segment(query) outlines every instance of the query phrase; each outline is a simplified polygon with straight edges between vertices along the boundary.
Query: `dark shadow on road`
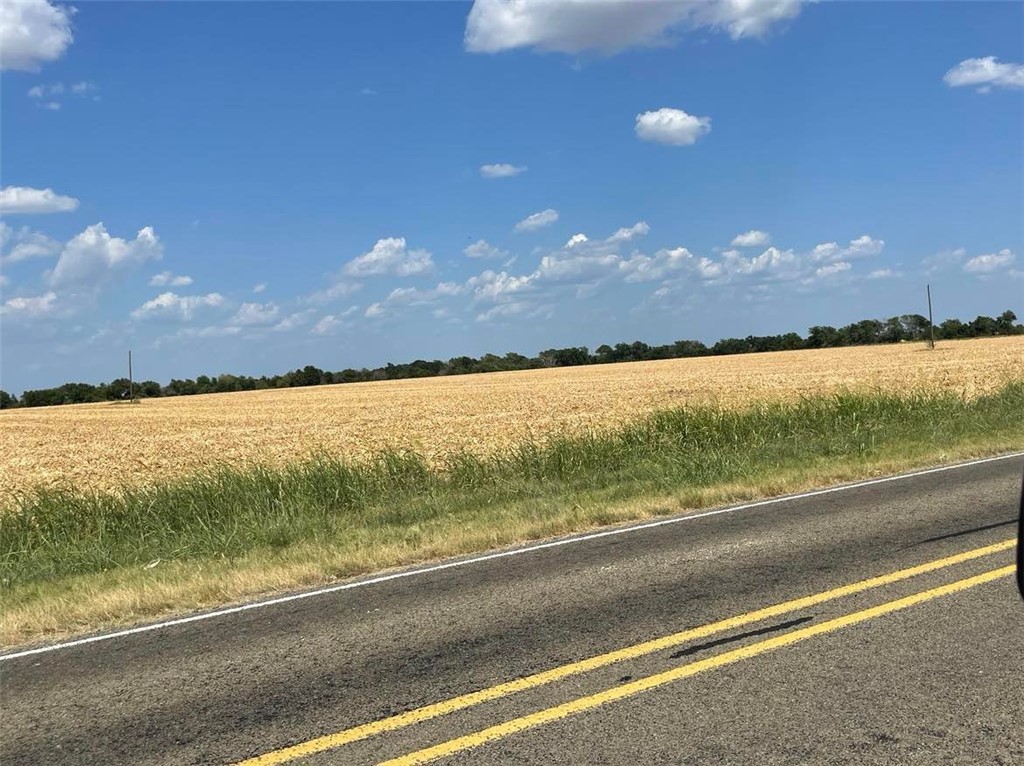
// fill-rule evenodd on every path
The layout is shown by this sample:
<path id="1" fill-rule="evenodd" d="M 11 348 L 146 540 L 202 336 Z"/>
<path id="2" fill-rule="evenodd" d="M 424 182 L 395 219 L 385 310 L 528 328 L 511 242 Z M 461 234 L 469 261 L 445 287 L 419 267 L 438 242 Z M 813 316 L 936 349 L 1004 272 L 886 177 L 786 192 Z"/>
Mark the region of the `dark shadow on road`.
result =
<path id="1" fill-rule="evenodd" d="M 813 615 L 787 621 L 779 624 L 758 629 L 700 644 L 685 648 L 670 655 L 671 659 L 676 659 L 691 655 L 722 645 L 742 640 L 788 629 L 815 619 Z"/>
<path id="2" fill-rule="evenodd" d="M 1018 520 L 1014 518 L 1005 521 L 979 526 L 952 533 L 928 538 L 900 549 L 905 550 L 920 545 L 954 538 L 970 534 L 989 530 L 1011 525 L 1016 524 Z"/>

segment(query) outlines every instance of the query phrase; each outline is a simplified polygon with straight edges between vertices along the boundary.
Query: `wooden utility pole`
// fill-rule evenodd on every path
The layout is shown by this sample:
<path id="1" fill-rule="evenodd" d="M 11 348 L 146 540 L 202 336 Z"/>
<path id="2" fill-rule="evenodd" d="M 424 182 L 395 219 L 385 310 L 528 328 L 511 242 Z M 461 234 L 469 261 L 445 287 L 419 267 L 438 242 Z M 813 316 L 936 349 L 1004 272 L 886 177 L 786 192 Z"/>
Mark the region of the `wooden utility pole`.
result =
<path id="1" fill-rule="evenodd" d="M 132 402 L 134 401 L 134 389 L 133 385 L 132 362 L 132 353 L 130 349 L 128 352 L 128 366 L 129 388 L 129 401 Z"/>
<path id="2" fill-rule="evenodd" d="M 935 345 L 934 330 L 934 326 L 932 312 L 932 306 L 930 290 L 930 283 L 927 286 L 928 309 L 929 313 L 928 317 L 929 321 L 929 348 L 934 349 Z"/>

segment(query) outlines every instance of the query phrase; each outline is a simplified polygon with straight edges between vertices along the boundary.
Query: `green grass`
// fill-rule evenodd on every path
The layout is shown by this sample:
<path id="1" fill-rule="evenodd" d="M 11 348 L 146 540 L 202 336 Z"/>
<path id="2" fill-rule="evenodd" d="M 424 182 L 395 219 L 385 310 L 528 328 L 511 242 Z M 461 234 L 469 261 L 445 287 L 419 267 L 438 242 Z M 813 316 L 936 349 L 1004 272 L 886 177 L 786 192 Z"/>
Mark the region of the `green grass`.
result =
<path id="1" fill-rule="evenodd" d="M 0 580 L 4 602 L 0 643 L 143 617 L 282 587 L 292 587 L 379 568 L 715 502 L 772 494 L 830 481 L 968 455 L 1011 450 L 1024 447 L 1024 382 L 1013 382 L 995 394 L 972 400 L 942 393 L 850 394 L 805 399 L 795 404 L 764 404 L 738 412 L 702 407 L 661 412 L 615 431 L 562 437 L 541 445 L 526 442 L 492 457 L 453 454 L 441 470 L 433 470 L 416 454 L 383 453 L 367 463 L 352 464 L 325 453 L 285 468 L 217 469 L 170 483 L 107 494 L 46 490 L 27 493 L 0 516 Z"/>

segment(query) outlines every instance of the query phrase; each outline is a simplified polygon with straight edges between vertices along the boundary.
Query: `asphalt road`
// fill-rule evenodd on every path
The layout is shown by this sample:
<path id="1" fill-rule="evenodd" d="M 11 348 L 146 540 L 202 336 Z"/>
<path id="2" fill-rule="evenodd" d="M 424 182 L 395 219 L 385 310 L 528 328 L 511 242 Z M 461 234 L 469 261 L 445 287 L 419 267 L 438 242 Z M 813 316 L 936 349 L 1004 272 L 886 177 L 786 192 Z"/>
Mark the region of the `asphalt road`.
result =
<path id="1" fill-rule="evenodd" d="M 261 763 L 352 764 L 383 762 L 593 764 L 1024 764 L 1024 610 L 1009 572 L 1016 517 L 1024 459 L 1014 457 L 596 537 L 88 644 L 0 660 L 0 764 L 220 764 L 266 756 Z"/>

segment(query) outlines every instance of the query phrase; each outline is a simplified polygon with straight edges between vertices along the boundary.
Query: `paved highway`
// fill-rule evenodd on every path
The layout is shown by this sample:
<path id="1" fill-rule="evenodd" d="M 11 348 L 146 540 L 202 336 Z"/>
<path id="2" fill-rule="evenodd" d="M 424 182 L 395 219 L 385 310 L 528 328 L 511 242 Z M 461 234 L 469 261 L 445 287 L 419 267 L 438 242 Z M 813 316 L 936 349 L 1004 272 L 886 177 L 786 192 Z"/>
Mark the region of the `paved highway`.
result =
<path id="1" fill-rule="evenodd" d="M 1024 459 L 1018 456 L 628 528 L 442 568 L 411 570 L 408 575 L 145 631 L 0 657 L 0 764 L 373 764 L 580 764 L 1024 764 L 1024 609 L 1011 578 L 1016 517 Z"/>

